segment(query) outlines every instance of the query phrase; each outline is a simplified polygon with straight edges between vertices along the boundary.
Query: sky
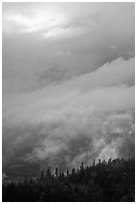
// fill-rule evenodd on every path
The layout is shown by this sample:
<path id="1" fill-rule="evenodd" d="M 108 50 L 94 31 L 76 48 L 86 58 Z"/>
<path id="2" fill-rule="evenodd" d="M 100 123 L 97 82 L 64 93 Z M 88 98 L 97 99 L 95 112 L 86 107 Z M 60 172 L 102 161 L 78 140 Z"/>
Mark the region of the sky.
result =
<path id="1" fill-rule="evenodd" d="M 123 157 L 127 158 L 134 157 L 135 151 L 135 73 L 135 3 L 82 3 L 54 3 L 3 3 L 2 8 L 2 114 L 3 172 L 9 175 L 36 175 L 42 170 L 58 168 L 63 171 L 76 167 L 78 167 L 82 161 L 86 165 L 91 164 L 93 159 L 106 159 L 119 157 Z"/>

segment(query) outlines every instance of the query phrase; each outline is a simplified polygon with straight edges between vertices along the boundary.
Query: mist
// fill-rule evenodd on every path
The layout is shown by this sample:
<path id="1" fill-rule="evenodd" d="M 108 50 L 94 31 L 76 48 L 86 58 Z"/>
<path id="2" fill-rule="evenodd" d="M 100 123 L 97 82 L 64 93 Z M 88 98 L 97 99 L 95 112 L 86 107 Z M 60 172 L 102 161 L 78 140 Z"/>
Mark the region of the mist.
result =
<path id="1" fill-rule="evenodd" d="M 134 3 L 66 3 L 41 3 L 36 7 L 36 3 L 3 3 L 3 70 L 2 125 L 3 157 L 3 171 L 10 175 L 29 175 L 30 173 L 36 175 L 43 169 L 59 167 L 59 169 L 64 171 L 73 167 L 78 168 L 82 161 L 86 165 L 90 165 L 94 159 L 105 159 L 121 157 L 128 158 L 133 158 L 135 154 L 135 72 L 134 29 Z"/>
<path id="2" fill-rule="evenodd" d="M 94 158 L 107 159 L 110 157 L 114 158 L 117 157 L 134 157 L 134 99 L 134 60 L 132 59 L 126 60 L 118 59 L 108 64 L 108 63 L 99 68 L 97 71 L 90 74 L 86 74 L 70 81 L 56 86 L 49 86 L 43 89 L 28 94 L 7 96 L 3 97 L 3 107 L 4 111 L 3 118 L 3 161 L 5 165 L 9 165 L 9 162 L 18 163 L 22 162 L 38 163 L 42 169 L 43 161 L 47 168 L 53 168 L 57 166 L 64 170 L 75 166 L 76 168 L 83 160 L 86 164 L 90 164 Z M 106 76 L 113 75 L 112 80 L 106 79 Z M 129 66 L 133 73 L 127 74 Z M 103 75 L 99 73 L 104 73 L 105 80 L 103 80 Z M 8 100 L 9 96 L 12 100 Z"/>

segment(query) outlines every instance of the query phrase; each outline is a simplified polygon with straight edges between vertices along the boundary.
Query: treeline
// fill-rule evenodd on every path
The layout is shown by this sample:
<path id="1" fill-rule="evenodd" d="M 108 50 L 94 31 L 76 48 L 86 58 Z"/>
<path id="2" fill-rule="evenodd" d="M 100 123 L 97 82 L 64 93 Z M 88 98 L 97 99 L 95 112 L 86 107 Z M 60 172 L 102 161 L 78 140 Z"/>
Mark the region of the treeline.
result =
<path id="1" fill-rule="evenodd" d="M 56 167 L 56 174 L 53 176 L 48 168 L 46 175 L 42 172 L 41 176 L 35 181 L 31 179 L 24 180 L 23 182 L 13 183 L 3 185 L 2 190 L 2 201 L 9 202 L 45 202 L 81 202 L 85 201 L 86 202 L 135 202 L 135 160 L 133 159 L 126 160 L 122 159 L 116 159 L 112 160 L 110 158 L 107 162 L 99 160 L 98 163 L 93 162 L 91 166 L 84 167 L 83 162 L 78 170 L 72 169 L 71 173 L 68 170 L 66 174 L 62 173 L 58 173 L 58 169 Z"/>

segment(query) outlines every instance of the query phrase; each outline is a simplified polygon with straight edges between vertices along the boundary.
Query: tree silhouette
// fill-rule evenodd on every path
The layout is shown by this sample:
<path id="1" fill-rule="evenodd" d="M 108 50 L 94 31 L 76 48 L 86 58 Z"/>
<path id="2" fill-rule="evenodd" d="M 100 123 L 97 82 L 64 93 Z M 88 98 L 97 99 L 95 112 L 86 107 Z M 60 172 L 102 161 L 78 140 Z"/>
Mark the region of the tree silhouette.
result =
<path id="1" fill-rule="evenodd" d="M 40 202 L 38 201 L 47 202 L 84 202 L 82 201 L 89 202 L 134 202 L 135 198 L 135 160 L 133 159 L 123 160 L 125 159 L 116 159 L 112 160 L 111 158 L 107 161 L 109 162 L 98 160 L 98 163 L 95 163 L 95 159 L 92 165 L 84 167 L 84 164 L 82 163 L 77 171 L 73 168 L 71 173 L 67 170 L 66 174 L 59 172 L 57 167 L 55 170 L 55 177 L 48 168 L 45 176 L 43 170 L 40 176 L 37 180 L 33 180 L 33 178 L 28 179 L 24 179 L 24 182 L 20 179 L 16 183 L 14 182 L 3 184 L 2 189 L 2 198 L 4 202 Z"/>

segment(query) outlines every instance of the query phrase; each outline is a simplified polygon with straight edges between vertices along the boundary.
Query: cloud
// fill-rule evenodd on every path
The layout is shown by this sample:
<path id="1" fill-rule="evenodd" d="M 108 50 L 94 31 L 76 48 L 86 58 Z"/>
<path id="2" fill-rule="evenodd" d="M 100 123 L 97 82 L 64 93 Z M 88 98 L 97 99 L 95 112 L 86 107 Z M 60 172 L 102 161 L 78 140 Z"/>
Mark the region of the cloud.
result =
<path id="1" fill-rule="evenodd" d="M 66 80 L 69 80 L 83 74 L 92 72 L 107 62 L 110 62 L 120 57 L 126 59 L 134 58 L 135 53 L 134 46 L 135 41 L 134 36 L 134 3 L 84 3 L 43 3 L 39 4 L 31 3 L 3 3 L 3 79 L 3 93 L 27 92 L 38 89 L 57 83 L 61 83 Z M 54 72 L 51 68 L 57 65 L 58 67 L 57 72 Z M 118 48 L 113 48 L 115 44 Z M 40 79 L 43 74 L 42 81 Z"/>
<path id="2" fill-rule="evenodd" d="M 45 3 L 37 4 L 37 10 L 35 4 L 33 3 L 20 4 L 16 3 L 11 4 L 3 3 L 3 32 L 12 34 L 21 33 L 38 33 L 40 37 L 41 35 L 44 36 L 44 39 L 50 38 L 54 38 L 77 37 L 77 35 L 83 35 L 83 33 L 91 32 L 92 36 L 93 35 L 101 30 L 101 33 L 106 31 L 106 27 L 109 34 L 109 32 L 115 35 L 126 35 L 132 32 L 133 32 L 134 16 L 134 3 L 105 3 L 101 4 L 95 3 L 88 3 L 84 4 L 78 3 L 79 4 L 73 3 L 53 3 L 49 4 Z M 120 29 L 122 25 L 123 29 Z M 128 15 L 126 14 L 128 10 Z"/>
<path id="3" fill-rule="evenodd" d="M 74 84 L 74 88 L 76 83 L 77 87 L 81 86 L 83 91 L 85 91 L 91 88 L 92 89 L 98 88 L 99 87 L 118 86 L 122 85 L 122 84 L 126 85 L 130 85 L 130 84 L 134 85 L 135 83 L 135 71 L 134 66 L 135 68 L 134 59 L 130 59 L 126 61 L 125 61 L 121 58 L 119 58 L 114 61 L 106 63 L 102 66 L 100 67 L 94 72 L 89 73 L 82 76 L 76 79 L 77 81 L 77 83 L 72 81 L 72 88 Z"/>
<path id="4" fill-rule="evenodd" d="M 3 95 L 3 161 L 5 170 L 9 165 L 10 161 L 12 161 L 14 165 L 17 163 L 39 164 L 42 168 L 59 166 L 62 169 L 70 168 L 74 166 L 78 166 L 83 160 L 87 165 L 95 158 L 107 159 L 109 157 L 115 157 L 120 156 L 127 157 L 134 156 L 134 99 L 134 93 L 135 89 L 134 82 L 134 59 L 125 60 L 121 59 L 117 59 L 100 67 L 94 72 L 83 75 L 61 83 L 55 86 L 51 85 L 32 92 L 21 94 L 16 93 Z"/>
<path id="5" fill-rule="evenodd" d="M 69 56 L 71 54 L 70 50 L 62 51 L 64 50 L 57 50 L 56 52 L 52 54 L 52 58 L 54 56 L 59 56 L 57 57 L 64 56 Z"/>
<path id="6" fill-rule="evenodd" d="M 109 48 L 114 49 L 118 48 L 117 47 L 116 45 L 112 44 L 109 46 Z"/>
<path id="7" fill-rule="evenodd" d="M 135 53 L 134 47 L 135 39 L 134 21 L 135 21 L 134 3 L 82 3 L 3 3 L 3 100 L 3 169 L 8 175 L 13 174 L 28 173 L 37 174 L 40 169 L 53 168 L 57 166 L 64 171 L 67 168 L 78 167 L 83 160 L 87 165 L 95 158 L 107 159 L 110 157 L 134 157 L 134 139 L 135 133 L 134 129 L 135 93 L 135 61 L 134 57 Z"/>
<path id="8" fill-rule="evenodd" d="M 3 15 L 3 32 L 5 33 L 16 34 L 39 33 L 39 36 L 43 37 L 40 39 L 55 38 L 67 38 L 72 37 L 83 34 L 85 32 L 81 26 L 74 25 L 73 20 L 67 16 L 66 17 L 65 12 L 60 12 L 55 10 L 50 9 L 46 9 L 43 11 L 41 7 L 41 10 L 38 14 L 37 10 L 33 10 L 33 12 L 31 11 L 29 15 L 27 15 L 22 12 L 18 13 L 17 11 L 13 12 L 13 11 L 7 14 L 6 11 Z"/>
<path id="9" fill-rule="evenodd" d="M 32 15 L 24 15 L 23 13 L 13 12 L 13 11 L 9 13 L 4 15 L 3 16 L 3 25 L 4 23 L 3 31 L 5 32 L 18 33 L 26 33 L 41 32 L 44 30 L 49 30 L 53 29 L 61 24 L 64 24 L 65 17 L 62 14 L 58 13 L 44 12 L 40 12 L 39 14 L 34 11 L 29 13 Z M 13 29 L 18 28 L 16 31 Z M 9 26 L 10 25 L 12 26 Z"/>

